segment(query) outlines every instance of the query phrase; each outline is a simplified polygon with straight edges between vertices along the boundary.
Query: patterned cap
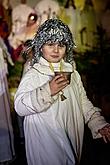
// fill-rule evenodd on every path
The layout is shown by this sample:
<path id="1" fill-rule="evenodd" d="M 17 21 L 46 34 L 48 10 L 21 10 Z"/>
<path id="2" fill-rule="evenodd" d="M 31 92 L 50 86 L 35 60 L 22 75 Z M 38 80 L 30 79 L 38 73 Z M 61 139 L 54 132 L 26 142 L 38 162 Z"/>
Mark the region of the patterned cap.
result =
<path id="1" fill-rule="evenodd" d="M 44 44 L 47 43 L 58 43 L 66 45 L 66 52 L 65 59 L 63 59 L 67 62 L 72 62 L 73 60 L 73 48 L 75 45 L 73 41 L 72 34 L 68 26 L 64 24 L 61 20 L 54 18 L 56 19 L 49 19 L 44 22 L 39 28 L 33 40 L 32 41 L 32 45 L 34 53 L 33 57 L 32 61 L 33 59 L 33 64 L 39 61 L 39 59 L 42 55 L 41 49 Z"/>

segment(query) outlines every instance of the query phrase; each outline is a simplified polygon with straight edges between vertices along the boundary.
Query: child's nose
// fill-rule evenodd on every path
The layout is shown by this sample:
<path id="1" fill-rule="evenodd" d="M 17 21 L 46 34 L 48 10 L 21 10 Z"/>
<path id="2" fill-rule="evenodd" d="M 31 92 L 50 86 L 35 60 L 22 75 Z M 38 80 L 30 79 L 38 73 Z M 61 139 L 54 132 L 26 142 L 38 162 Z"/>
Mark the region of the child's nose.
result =
<path id="1" fill-rule="evenodd" d="M 59 50 L 59 49 L 58 45 L 54 45 L 54 52 L 58 52 Z"/>

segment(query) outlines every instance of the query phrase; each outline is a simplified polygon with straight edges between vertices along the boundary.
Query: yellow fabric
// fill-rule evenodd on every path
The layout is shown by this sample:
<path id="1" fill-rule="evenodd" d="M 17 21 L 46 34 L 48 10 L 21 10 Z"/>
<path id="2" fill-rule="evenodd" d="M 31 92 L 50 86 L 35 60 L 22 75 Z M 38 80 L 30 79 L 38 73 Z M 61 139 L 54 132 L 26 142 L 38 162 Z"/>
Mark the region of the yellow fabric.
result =
<path id="1" fill-rule="evenodd" d="M 63 68 L 62 59 L 59 64 L 59 71 L 63 71 Z M 49 66 L 52 72 L 54 72 L 54 68 L 51 62 L 49 62 Z"/>
<path id="2" fill-rule="evenodd" d="M 71 20 L 71 17 L 69 15 L 68 16 L 64 7 L 60 7 L 60 9 L 57 15 L 58 15 L 58 18 L 62 20 L 64 23 L 69 24 L 70 24 Z"/>
<path id="3" fill-rule="evenodd" d="M 81 10 L 83 10 L 85 5 L 85 0 L 74 0 L 75 6 L 77 8 Z"/>

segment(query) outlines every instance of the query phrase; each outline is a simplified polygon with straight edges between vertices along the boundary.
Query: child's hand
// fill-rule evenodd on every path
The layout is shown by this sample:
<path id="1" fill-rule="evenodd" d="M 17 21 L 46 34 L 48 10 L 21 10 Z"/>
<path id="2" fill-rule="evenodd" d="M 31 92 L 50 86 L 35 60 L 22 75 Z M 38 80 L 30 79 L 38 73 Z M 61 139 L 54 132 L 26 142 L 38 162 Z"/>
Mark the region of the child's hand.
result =
<path id="1" fill-rule="evenodd" d="M 105 143 L 107 143 L 109 141 L 110 143 L 110 124 L 107 124 L 106 126 L 99 130 L 99 132 L 102 136 Z"/>
<path id="2" fill-rule="evenodd" d="M 50 81 L 49 85 L 50 84 L 51 95 L 53 96 L 59 92 L 66 87 L 69 83 L 69 82 L 66 78 L 66 77 L 61 74 L 56 76 Z"/>

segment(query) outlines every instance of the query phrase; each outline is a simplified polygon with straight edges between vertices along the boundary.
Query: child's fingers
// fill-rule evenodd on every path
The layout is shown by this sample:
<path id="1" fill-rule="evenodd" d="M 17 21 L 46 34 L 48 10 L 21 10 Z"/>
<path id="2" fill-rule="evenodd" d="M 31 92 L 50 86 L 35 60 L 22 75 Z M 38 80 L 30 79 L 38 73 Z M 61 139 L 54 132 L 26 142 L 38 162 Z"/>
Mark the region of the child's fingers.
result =
<path id="1" fill-rule="evenodd" d="M 58 75 L 57 74 L 54 78 L 54 80 L 56 80 L 64 76 L 61 74 Z"/>
<path id="2" fill-rule="evenodd" d="M 69 83 L 67 79 L 62 75 L 59 75 L 55 77 L 54 81 L 58 84 L 65 82 L 65 83 Z"/>

